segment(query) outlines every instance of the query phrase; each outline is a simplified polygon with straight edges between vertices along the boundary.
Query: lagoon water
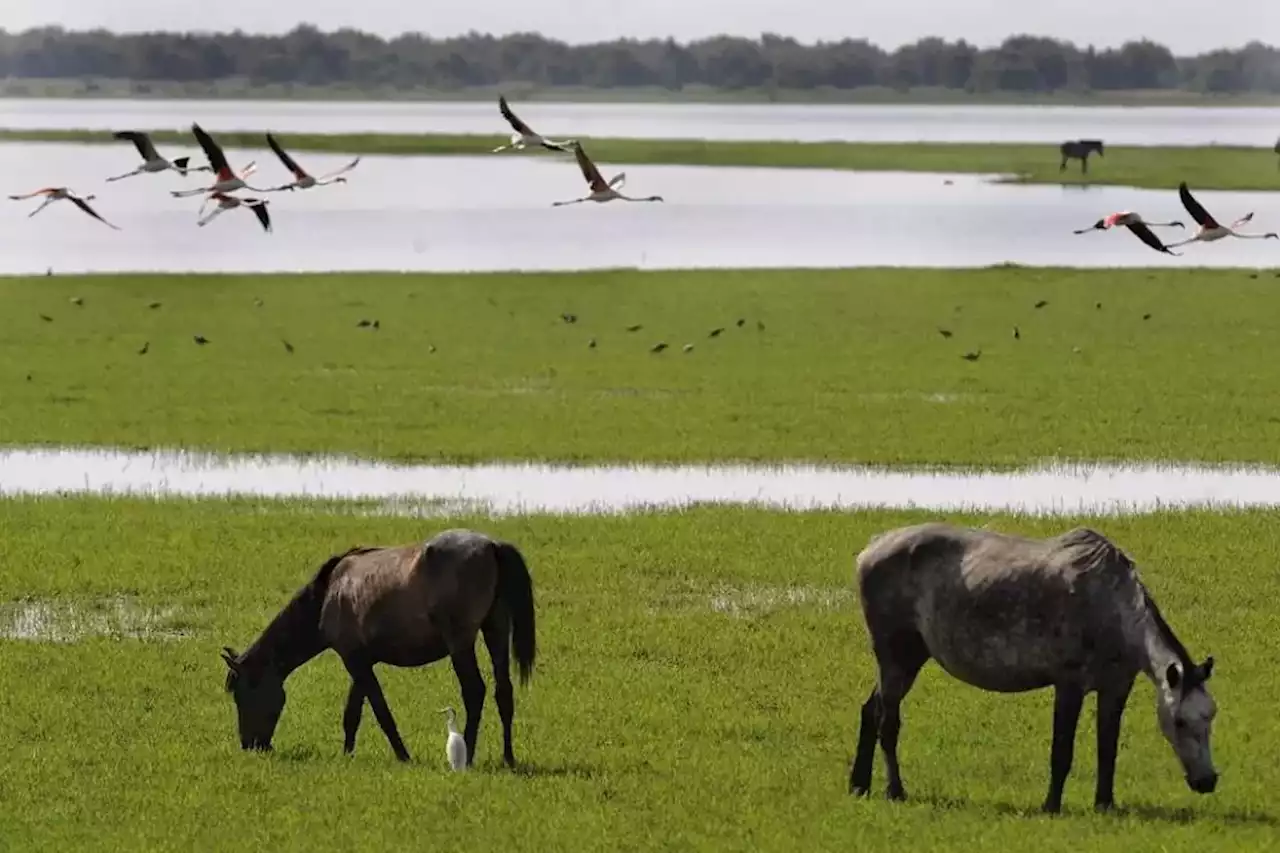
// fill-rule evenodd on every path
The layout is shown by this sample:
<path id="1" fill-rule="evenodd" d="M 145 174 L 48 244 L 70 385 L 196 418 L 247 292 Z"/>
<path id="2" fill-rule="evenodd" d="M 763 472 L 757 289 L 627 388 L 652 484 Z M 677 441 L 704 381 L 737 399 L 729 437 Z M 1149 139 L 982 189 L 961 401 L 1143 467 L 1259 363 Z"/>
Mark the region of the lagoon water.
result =
<path id="1" fill-rule="evenodd" d="M 170 497 L 253 496 L 280 499 L 384 500 L 379 512 L 403 514 L 473 511 L 497 514 L 544 513 L 585 514 L 685 507 L 696 504 L 736 504 L 795 511 L 870 508 L 914 508 L 944 511 L 1005 511 L 1030 514 L 1127 514 L 1198 507 L 1280 507 L 1280 469 L 1159 464 L 1049 464 L 1016 471 L 900 470 L 859 466 L 830 467 L 811 465 L 563 466 L 547 464 L 403 465 L 344 457 L 236 456 L 177 451 L 130 451 L 118 449 L 61 447 L 0 449 L 0 496 L 89 494 Z"/>
<path id="2" fill-rule="evenodd" d="M 1112 145 L 1234 145 L 1271 147 L 1280 126 L 1280 107 L 1091 107 L 1065 106 L 678 104 L 520 102 L 514 98 L 516 112 L 538 130 L 551 136 L 677 138 L 729 140 L 1008 142 L 1058 143 L 1071 138 L 1102 138 Z M 210 131 L 271 130 L 282 133 L 509 133 L 493 102 L 345 102 L 122 99 L 0 99 L 0 128 L 185 129 L 195 120 Z"/>
<path id="3" fill-rule="evenodd" d="M 627 172 L 626 194 L 665 196 L 665 204 L 616 202 L 552 208 L 551 201 L 581 196 L 586 187 L 572 158 L 548 153 L 446 157 L 365 157 L 345 184 L 268 195 L 275 233 L 264 234 L 249 210 L 229 210 L 203 229 L 195 226 L 200 198 L 174 199 L 168 190 L 203 186 L 209 175 L 147 174 L 108 184 L 103 179 L 135 168 L 136 154 L 130 146 L 0 144 L 0 174 L 6 175 L 6 195 L 54 184 L 97 195 L 92 206 L 123 230 L 113 231 L 63 201 L 28 219 L 40 200 L 4 201 L 0 211 L 0 273 L 160 271 L 255 272 L 362 270 L 427 271 L 563 270 L 600 268 L 835 267 L 877 266 L 970 267 L 1009 263 L 1068 266 L 1271 267 L 1280 259 L 1280 241 L 1236 240 L 1189 246 L 1181 258 L 1157 254 L 1124 230 L 1075 236 L 1070 233 L 1115 210 L 1134 209 L 1153 220 L 1180 219 L 1194 226 L 1173 192 L 1114 187 L 1023 186 L 995 183 L 991 176 L 602 164 L 605 175 Z M 1280 229 L 1280 193 L 1200 191 L 1199 199 L 1224 221 L 1254 210 L 1253 230 Z M 269 150 L 227 150 L 234 166 L 258 162 L 250 184 L 270 188 L 290 178 Z M 317 174 L 337 168 L 348 156 L 299 152 L 299 161 Z M 168 157 L 197 153 L 195 144 L 163 148 Z M 1163 231 L 1170 241 L 1188 232 Z"/>

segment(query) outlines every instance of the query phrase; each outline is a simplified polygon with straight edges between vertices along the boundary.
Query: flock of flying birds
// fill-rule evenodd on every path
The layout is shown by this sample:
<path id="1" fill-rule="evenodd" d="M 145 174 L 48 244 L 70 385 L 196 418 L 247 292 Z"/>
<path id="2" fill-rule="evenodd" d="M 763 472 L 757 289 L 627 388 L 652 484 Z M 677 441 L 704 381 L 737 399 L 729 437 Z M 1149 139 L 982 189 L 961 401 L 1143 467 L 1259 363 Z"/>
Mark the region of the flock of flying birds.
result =
<path id="1" fill-rule="evenodd" d="M 148 135 L 138 131 L 120 131 L 113 134 L 116 139 L 133 143 L 144 162 L 131 172 L 105 179 L 110 182 L 141 174 L 175 171 L 184 176 L 191 172 L 212 172 L 217 179 L 208 187 L 170 192 L 175 198 L 205 194 L 196 224 L 203 226 L 224 211 L 244 207 L 253 212 L 266 232 L 272 229 L 266 199 L 230 195 L 241 188 L 261 193 L 304 189 L 347 181 L 343 175 L 361 162 L 359 156 L 341 168 L 318 179 L 307 172 L 282 148 L 270 131 L 265 135 L 269 146 L 295 178 L 289 183 L 267 189 L 250 187 L 245 181 L 257 168 L 253 160 L 237 173 L 231 168 L 219 144 L 196 123 L 191 128 L 209 163 L 205 166 L 190 167 L 188 156 L 169 160 L 160 155 Z M 1139 213 L 1124 211 L 1109 214 L 1090 227 L 1073 231 L 1077 235 L 1124 226 L 1155 251 L 1177 256 L 1171 249 L 1194 242 L 1213 242 L 1230 236 L 1245 239 L 1280 238 L 1277 233 L 1247 234 L 1235 230 L 1253 220 L 1251 212 L 1224 227 L 1191 194 L 1186 181 L 1179 183 L 1179 200 L 1199 227 L 1190 238 L 1166 245 L 1152 232 L 1153 227 L 1186 227 L 1181 221 L 1158 223 L 1145 221 Z M 619 190 L 626 183 L 625 171 L 605 180 L 578 140 L 553 141 L 536 132 L 513 112 L 504 96 L 498 97 L 499 112 L 513 129 L 509 142 L 494 149 L 492 153 L 536 147 L 573 154 L 590 191 L 582 198 L 553 202 L 553 206 L 620 200 L 636 202 L 662 202 L 663 198 L 657 195 L 642 198 L 623 195 Z M 89 215 L 119 231 L 87 204 L 95 195 L 78 196 L 66 187 L 47 187 L 28 194 L 8 196 L 14 201 L 43 196 L 45 201 L 28 216 L 34 216 L 54 201 L 69 200 Z M 203 213 L 211 201 L 217 206 L 207 214 Z"/>
<path id="2" fill-rule="evenodd" d="M 1277 233 L 1245 234 L 1234 230 L 1252 221 L 1253 211 L 1225 226 L 1214 219 L 1190 193 L 1187 183 L 1183 181 L 1179 186 L 1179 197 L 1183 206 L 1199 226 L 1195 234 L 1187 239 L 1175 243 L 1165 244 L 1151 231 L 1152 227 L 1172 227 L 1185 228 L 1184 222 L 1176 221 L 1158 223 L 1145 221 L 1140 214 L 1129 211 L 1112 213 L 1088 228 L 1074 230 L 1075 235 L 1122 226 L 1126 227 L 1144 243 L 1157 251 L 1176 256 L 1181 254 L 1170 249 L 1195 242 L 1213 242 L 1230 236 L 1245 239 L 1263 239 L 1280 237 Z"/>
<path id="3" fill-rule="evenodd" d="M 197 225 L 203 226 L 225 211 L 240 208 L 251 210 L 267 233 L 272 229 L 267 199 L 232 195 L 237 190 L 248 190 L 259 193 L 300 190 L 347 181 L 343 175 L 360 164 L 359 155 L 338 170 L 318 178 L 305 171 L 283 148 L 270 131 L 266 135 L 267 144 L 293 176 L 292 182 L 269 188 L 256 188 L 247 184 L 247 178 L 256 171 L 256 162 L 252 161 L 238 171 L 232 169 L 222 149 L 215 139 L 196 122 L 190 127 L 209 164 L 192 167 L 188 156 L 169 160 L 160 154 L 148 134 L 138 131 L 119 131 L 112 134 L 116 140 L 132 142 L 144 162 L 132 171 L 105 179 L 112 182 L 142 174 L 176 171 L 184 177 L 191 172 L 211 172 L 216 178 L 210 186 L 171 192 L 174 197 L 206 196 L 198 213 Z M 663 198 L 657 195 L 641 198 L 623 195 L 619 190 L 625 183 L 626 173 L 619 173 L 606 181 L 578 140 L 552 141 L 538 134 L 512 111 L 504 96 L 499 96 L 499 112 L 514 129 L 509 142 L 495 149 L 493 153 L 538 146 L 554 151 L 573 154 L 591 192 L 581 198 L 554 202 L 553 207 L 590 201 L 600 203 L 616 200 L 639 202 L 662 202 Z M 27 194 L 8 196 L 15 201 L 42 196 L 45 200 L 27 216 L 34 216 L 55 201 L 69 200 L 87 214 L 116 230 L 121 229 L 105 219 L 87 203 L 97 197 L 92 194 L 81 196 L 64 186 L 43 188 Z M 213 210 L 204 214 L 210 202 L 216 203 Z"/>

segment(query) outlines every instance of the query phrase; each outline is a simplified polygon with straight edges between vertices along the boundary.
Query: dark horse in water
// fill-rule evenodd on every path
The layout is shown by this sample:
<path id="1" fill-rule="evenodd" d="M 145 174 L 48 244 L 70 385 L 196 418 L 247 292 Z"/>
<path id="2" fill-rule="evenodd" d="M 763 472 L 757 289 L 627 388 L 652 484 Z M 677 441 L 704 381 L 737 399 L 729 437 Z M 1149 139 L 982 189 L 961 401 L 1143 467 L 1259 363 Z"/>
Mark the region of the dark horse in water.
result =
<path id="1" fill-rule="evenodd" d="M 1091 153 L 1095 152 L 1100 156 L 1105 156 L 1103 140 L 1076 140 L 1063 142 L 1060 146 L 1061 161 L 1060 166 L 1060 172 L 1065 170 L 1069 159 L 1079 159 L 1081 163 L 1081 174 L 1087 173 L 1087 160 Z"/>
<path id="2" fill-rule="evenodd" d="M 1189 788 L 1204 795 L 1215 790 L 1218 777 L 1211 757 L 1210 734 L 1217 707 L 1206 686 L 1213 669 L 1213 657 L 1194 663 L 1161 614 L 1126 555 L 1101 534 L 1081 527 L 1048 539 L 1031 539 L 935 523 L 893 529 L 872 540 L 855 561 L 863 613 L 878 667 L 878 683 L 862 707 L 859 737 L 849 779 L 850 793 L 869 793 L 877 737 L 884 755 L 890 799 L 906 799 L 897 759 L 901 704 L 924 664 L 932 657 L 953 677 L 989 692 L 1018 693 L 1052 686 L 1055 691 L 1049 786 L 1043 810 L 1060 812 L 1065 782 L 1071 768 L 1077 724 L 1086 693 L 1098 693 L 1096 809 L 1114 806 L 1114 774 L 1123 711 L 1139 671 L 1155 684 L 1158 725 L 1181 763 Z"/>
<path id="3" fill-rule="evenodd" d="M 284 682 L 293 671 L 327 649 L 336 650 L 352 680 L 343 717 L 345 753 L 352 753 L 366 698 L 397 759 L 410 760 L 372 666 L 379 663 L 416 668 L 449 656 L 457 677 L 466 711 L 465 734 L 468 767 L 473 762 L 486 689 L 475 654 L 475 635 L 482 631 L 494 671 L 496 701 L 503 728 L 505 764 L 514 767 L 512 732 L 514 702 L 509 659 L 513 651 L 523 684 L 531 677 L 536 655 L 535 613 L 531 576 L 517 547 L 472 530 L 446 530 L 425 543 L 394 547 L 358 547 L 328 559 L 242 655 L 224 647 L 222 656 L 228 668 L 225 689 L 235 697 L 241 748 L 268 751 L 285 703 Z"/>

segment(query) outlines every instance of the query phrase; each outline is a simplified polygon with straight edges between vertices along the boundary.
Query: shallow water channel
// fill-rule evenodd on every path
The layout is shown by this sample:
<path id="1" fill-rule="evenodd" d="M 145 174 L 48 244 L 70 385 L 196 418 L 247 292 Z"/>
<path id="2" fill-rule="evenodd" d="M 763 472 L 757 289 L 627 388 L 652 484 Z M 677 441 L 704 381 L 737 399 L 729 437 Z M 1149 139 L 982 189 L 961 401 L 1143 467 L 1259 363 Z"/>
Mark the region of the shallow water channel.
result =
<path id="1" fill-rule="evenodd" d="M 869 508 L 915 508 L 945 511 L 1003 511 L 1033 514 L 1128 514 L 1197 507 L 1280 507 L 1280 469 L 1159 464 L 1048 464 L 1016 471 L 902 470 L 857 466 L 830 467 L 813 465 L 562 466 L 550 464 L 404 465 L 345 457 L 229 456 L 181 451 L 136 451 L 84 448 L 13 448 L 0 450 L 0 496 L 77 494 L 164 497 L 249 497 L 383 501 L 379 511 L 400 514 L 476 511 L 498 515 L 532 513 L 591 514 L 685 507 L 698 504 L 750 505 L 794 511 Z"/>
<path id="2" fill-rule="evenodd" d="M 200 199 L 170 197 L 168 190 L 201 187 L 200 176 L 144 175 L 108 184 L 103 179 L 133 169 L 137 156 L 128 146 L 0 144 L 0 172 L 9 174 L 9 192 L 22 193 L 46 185 L 67 185 L 81 193 L 96 193 L 95 210 L 123 230 L 113 231 L 64 202 L 28 219 L 39 201 L 7 202 L 0 209 L 0 273 L 160 272 L 471 271 L 781 267 L 977 267 L 1007 263 L 1077 267 L 1273 267 L 1280 258 L 1280 240 L 1234 240 L 1185 247 L 1181 258 L 1155 253 L 1126 232 L 1071 234 L 1115 210 L 1136 210 L 1154 221 L 1189 220 L 1174 191 L 1105 186 L 1026 186 L 995 182 L 998 176 L 796 169 L 607 164 L 606 173 L 626 172 L 625 193 L 663 195 L 665 203 L 582 204 L 552 209 L 552 201 L 579 197 L 586 187 L 572 159 L 547 154 L 438 157 L 365 157 L 344 184 L 270 195 L 271 234 L 246 211 L 233 211 L 197 228 Z M 1252 232 L 1280 228 L 1280 193 L 1205 191 L 1196 195 L 1211 211 L 1228 220 L 1253 210 Z M 257 161 L 254 185 L 273 186 L 289 177 L 269 150 L 228 149 L 228 155 L 237 165 Z M 300 151 L 303 164 L 321 173 L 350 161 L 349 156 Z M 1187 230 L 1160 229 L 1166 239 L 1182 239 Z M 193 154 L 194 145 L 174 145 L 166 152 Z"/>

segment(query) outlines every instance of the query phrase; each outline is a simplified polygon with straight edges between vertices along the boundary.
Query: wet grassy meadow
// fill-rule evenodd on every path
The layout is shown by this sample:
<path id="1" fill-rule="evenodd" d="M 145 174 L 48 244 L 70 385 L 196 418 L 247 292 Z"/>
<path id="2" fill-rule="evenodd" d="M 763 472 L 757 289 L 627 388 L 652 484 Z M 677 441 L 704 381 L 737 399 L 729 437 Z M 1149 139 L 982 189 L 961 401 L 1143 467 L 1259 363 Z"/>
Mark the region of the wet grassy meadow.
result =
<path id="1" fill-rule="evenodd" d="M 950 520 L 1039 536 L 1090 523 L 1125 547 L 1191 653 L 1215 655 L 1215 752 L 1224 780 L 1212 798 L 1191 794 L 1155 725 L 1151 687 L 1140 681 L 1125 721 L 1117 787 L 1120 815 L 1093 815 L 1093 703 L 1086 706 L 1063 817 L 1037 814 L 1047 780 L 1051 695 L 993 696 L 959 685 L 930 666 L 904 707 L 903 770 L 910 803 L 851 800 L 845 790 L 858 710 L 875 677 L 851 584 L 852 558 L 874 532 L 939 514 L 897 511 L 787 513 L 716 506 L 615 516 L 396 515 L 377 503 L 44 497 L 0 501 L 0 675 L 6 684 L 0 741 L 12 746 L 0 776 L 0 840 L 16 849 L 329 848 L 397 844 L 414 834 L 438 849 L 708 850 L 1027 846 L 1049 850 L 1266 849 L 1276 836 L 1276 686 L 1268 671 L 1277 654 L 1276 512 L 1196 511 L 1107 518 L 945 514 Z M 61 276 L 0 279 L 7 320 L 0 338 L 0 435 L 5 445 L 70 444 L 355 454 L 390 459 L 687 462 L 743 459 L 1010 467 L 1048 458 L 1276 462 L 1280 422 L 1264 389 L 1275 386 L 1275 283 L 1270 271 L 1003 269 L 979 270 L 612 272 L 534 275 Z M 498 768 L 496 709 L 487 703 L 475 774 L 447 774 L 439 707 L 459 700 L 449 665 L 379 673 L 415 763 L 398 766 L 369 714 L 353 759 L 341 755 L 342 668 L 327 654 L 295 675 L 273 756 L 241 754 L 217 649 L 245 646 L 328 555 L 353 545 L 415 541 L 457 524 L 512 539 L 527 555 L 536 585 L 541 655 L 535 680 L 516 694 L 516 775 Z"/>

